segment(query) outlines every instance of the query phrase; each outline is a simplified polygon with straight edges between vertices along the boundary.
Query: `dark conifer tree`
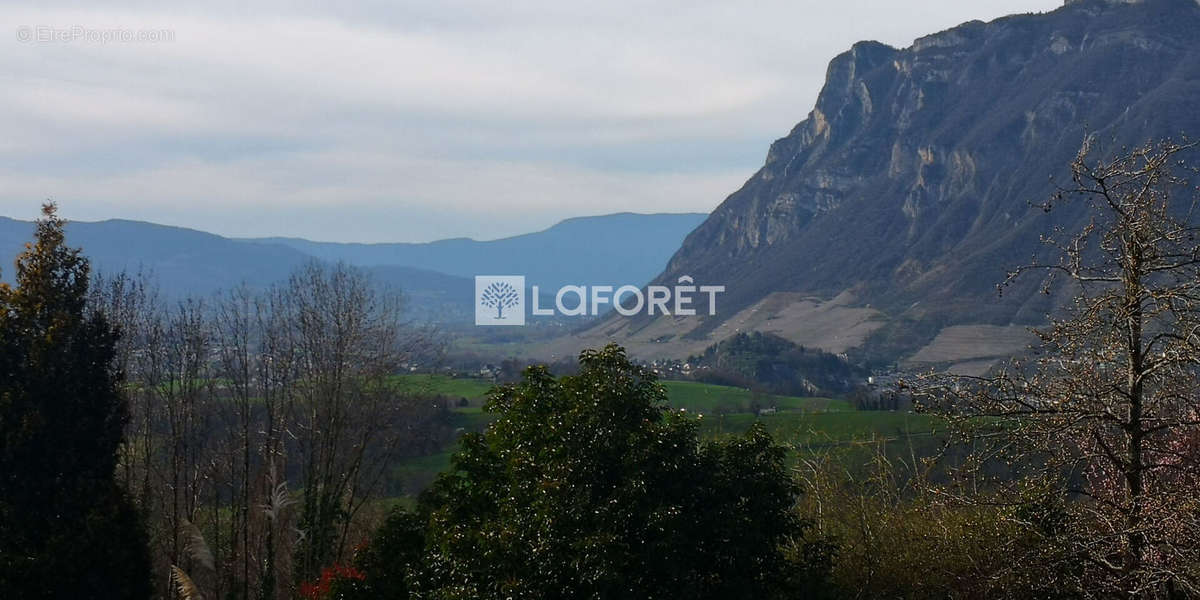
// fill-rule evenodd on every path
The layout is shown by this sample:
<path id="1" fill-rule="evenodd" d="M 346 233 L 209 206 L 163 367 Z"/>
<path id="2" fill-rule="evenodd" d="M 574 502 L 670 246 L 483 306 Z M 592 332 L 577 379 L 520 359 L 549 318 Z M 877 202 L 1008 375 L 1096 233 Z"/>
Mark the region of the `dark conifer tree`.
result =
<path id="1" fill-rule="evenodd" d="M 150 596 L 150 568 L 145 531 L 137 511 L 114 478 L 127 410 L 120 390 L 121 376 L 113 367 L 114 347 L 119 335 L 102 314 L 86 310 L 90 266 L 79 250 L 65 246 L 64 225 L 53 204 L 46 204 L 34 238 L 16 262 L 15 287 L 0 284 L 0 596 L 11 598 L 145 598 Z"/>

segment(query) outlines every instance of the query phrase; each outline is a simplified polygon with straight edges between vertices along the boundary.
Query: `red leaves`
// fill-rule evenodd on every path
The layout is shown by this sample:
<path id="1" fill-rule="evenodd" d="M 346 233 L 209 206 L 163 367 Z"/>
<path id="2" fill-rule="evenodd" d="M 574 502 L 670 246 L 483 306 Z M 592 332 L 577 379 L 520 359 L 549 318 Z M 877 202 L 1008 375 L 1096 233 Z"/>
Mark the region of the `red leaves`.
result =
<path id="1" fill-rule="evenodd" d="M 301 584 L 299 592 L 301 597 L 311 600 L 321 600 L 328 597 L 333 585 L 337 580 L 350 579 L 361 581 L 365 579 L 365 574 L 352 566 L 335 564 L 323 569 L 319 580 L 315 582 L 305 582 Z"/>

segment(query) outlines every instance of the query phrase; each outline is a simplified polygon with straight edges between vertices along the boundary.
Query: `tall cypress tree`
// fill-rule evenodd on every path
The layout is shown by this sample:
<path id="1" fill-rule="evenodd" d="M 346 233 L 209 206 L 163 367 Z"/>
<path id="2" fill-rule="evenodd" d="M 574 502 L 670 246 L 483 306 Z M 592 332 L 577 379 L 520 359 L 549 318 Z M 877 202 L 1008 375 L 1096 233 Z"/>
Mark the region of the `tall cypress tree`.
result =
<path id="1" fill-rule="evenodd" d="M 79 250 L 65 246 L 63 220 L 57 217 L 54 204 L 47 204 L 37 225 L 36 236 L 16 262 L 16 288 L 0 284 L 0 596 L 14 598 L 146 598 L 150 596 L 150 566 L 145 531 L 139 515 L 114 477 L 127 411 L 120 389 L 121 375 L 113 367 L 114 347 L 119 335 L 102 314 L 86 310 L 90 266 Z"/>

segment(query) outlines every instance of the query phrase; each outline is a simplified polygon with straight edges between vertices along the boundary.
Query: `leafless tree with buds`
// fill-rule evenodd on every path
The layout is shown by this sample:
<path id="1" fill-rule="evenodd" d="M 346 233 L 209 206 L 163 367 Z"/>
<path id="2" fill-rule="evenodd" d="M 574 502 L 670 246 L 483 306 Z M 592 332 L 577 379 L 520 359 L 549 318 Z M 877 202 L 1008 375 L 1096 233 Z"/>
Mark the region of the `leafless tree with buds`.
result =
<path id="1" fill-rule="evenodd" d="M 1181 159 L 1197 145 L 1164 141 L 1125 151 L 1117 158 L 1093 160 L 1095 138 L 1087 140 L 1072 166 L 1072 183 L 1060 189 L 1045 206 L 1047 211 L 1074 202 L 1086 203 L 1091 219 L 1079 232 L 1056 231 L 1042 240 L 1057 250 L 1059 260 L 1024 266 L 1011 273 L 1006 283 L 1041 273 L 1046 292 L 1069 285 L 1074 299 L 1036 333 L 1039 340 L 1029 355 L 983 377 L 925 376 L 914 385 L 922 405 L 951 417 L 980 449 L 961 472 L 977 484 L 982 481 L 1009 493 L 1014 503 L 1030 503 L 1030 489 L 1049 482 L 1064 509 L 1054 524 L 1047 524 L 1045 512 L 1012 511 L 1013 518 L 1051 541 L 1061 568 L 1046 570 L 1044 554 L 1037 570 L 1061 575 L 1060 588 L 1085 597 L 1170 598 L 1200 596 L 1200 245 L 1194 173 Z"/>

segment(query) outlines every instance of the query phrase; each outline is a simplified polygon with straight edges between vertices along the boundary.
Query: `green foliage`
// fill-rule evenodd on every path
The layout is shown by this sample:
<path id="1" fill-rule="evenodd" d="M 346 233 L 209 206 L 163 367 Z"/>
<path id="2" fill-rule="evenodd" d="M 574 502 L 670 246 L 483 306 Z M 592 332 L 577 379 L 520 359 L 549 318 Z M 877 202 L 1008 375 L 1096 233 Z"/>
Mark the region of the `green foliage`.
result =
<path id="1" fill-rule="evenodd" d="M 34 240 L 17 261 L 16 288 L 0 287 L 0 589 L 10 598 L 142 598 L 150 596 L 150 567 L 144 530 L 139 516 L 113 478 L 127 410 L 119 390 L 121 376 L 112 366 L 118 333 L 101 314 L 86 311 L 89 267 L 78 250 L 65 247 L 63 225 L 52 204 L 45 206 Z"/>
<path id="2" fill-rule="evenodd" d="M 366 577 L 360 578 L 343 577 L 336 580 L 331 587 L 330 597 L 342 600 L 370 600 L 380 598 L 399 600 L 411 597 L 410 591 L 414 584 L 413 579 L 418 575 L 417 570 L 423 559 L 425 533 L 423 524 L 417 516 L 404 510 L 394 510 L 372 536 L 371 542 L 356 553 L 353 566 Z"/>
<path id="3" fill-rule="evenodd" d="M 583 352 L 579 375 L 556 378 L 541 366 L 527 369 L 521 382 L 493 390 L 487 408 L 499 417 L 485 432 L 465 435 L 450 467 L 421 498 L 416 514 L 425 533 L 419 562 L 410 517 L 393 516 L 357 564 L 368 576 L 361 586 L 387 590 L 391 597 L 482 598 L 770 598 L 821 584 L 830 556 L 801 540 L 808 526 L 792 509 L 799 492 L 785 469 L 785 453 L 760 426 L 723 441 L 700 442 L 698 421 L 663 408 L 667 396 L 652 373 L 631 363 L 619 347 Z M 812 560 L 797 566 L 788 560 Z"/>
<path id="4" fill-rule="evenodd" d="M 866 371 L 833 354 L 800 346 L 782 337 L 770 333 L 755 332 L 737 334 L 707 348 L 703 354 L 689 358 L 689 363 L 696 367 L 695 376 L 699 381 L 744 387 L 756 386 L 775 394 L 805 396 L 817 393 L 840 393 L 849 391 L 855 383 L 867 375 Z"/>

